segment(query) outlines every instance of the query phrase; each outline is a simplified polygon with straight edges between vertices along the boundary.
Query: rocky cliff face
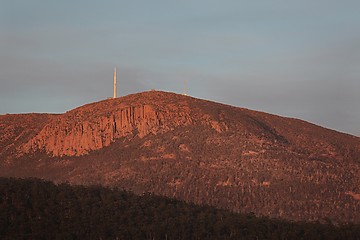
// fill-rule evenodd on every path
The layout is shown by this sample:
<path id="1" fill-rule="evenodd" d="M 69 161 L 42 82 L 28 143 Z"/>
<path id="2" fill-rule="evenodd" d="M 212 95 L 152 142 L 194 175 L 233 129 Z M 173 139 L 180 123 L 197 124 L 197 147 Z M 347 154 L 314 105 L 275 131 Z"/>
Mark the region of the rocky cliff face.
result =
<path id="1" fill-rule="evenodd" d="M 107 115 L 95 116 L 87 118 L 79 112 L 70 114 L 66 114 L 53 121 L 44 127 L 39 134 L 24 145 L 21 149 L 26 153 L 38 150 L 43 150 L 54 156 L 78 156 L 83 155 L 95 150 L 108 146 L 117 139 L 124 137 L 129 138 L 137 137 L 142 138 L 149 134 L 158 134 L 170 130 L 178 125 L 186 125 L 191 123 L 191 119 L 187 111 L 177 114 L 170 114 L 171 116 L 162 111 L 156 110 L 154 106 L 148 105 L 141 105 L 139 106 L 121 106 L 115 111 Z M 68 121 L 74 115 L 80 114 L 78 121 Z M 170 124 L 166 121 L 172 119 Z"/>
<path id="2" fill-rule="evenodd" d="M 154 92 L 143 93 L 142 101 L 137 101 L 134 106 L 134 101 L 131 101 L 131 96 L 127 98 L 109 99 L 99 103 L 91 104 L 84 106 L 61 115 L 46 125 L 39 133 L 20 148 L 23 153 L 28 153 L 38 151 L 44 151 L 48 154 L 54 156 L 80 156 L 102 148 L 121 138 L 125 138 L 130 139 L 136 137 L 142 138 L 150 134 L 156 135 L 173 130 L 179 127 L 184 127 L 194 123 L 199 124 L 204 124 L 218 132 L 227 130 L 226 124 L 213 119 L 209 114 L 201 114 L 201 118 L 191 111 L 187 101 L 181 101 L 175 103 L 168 99 L 162 99 L 165 101 L 170 101 L 166 104 L 157 104 L 151 97 L 155 94 L 162 94 Z M 174 94 L 173 97 L 179 97 Z"/>

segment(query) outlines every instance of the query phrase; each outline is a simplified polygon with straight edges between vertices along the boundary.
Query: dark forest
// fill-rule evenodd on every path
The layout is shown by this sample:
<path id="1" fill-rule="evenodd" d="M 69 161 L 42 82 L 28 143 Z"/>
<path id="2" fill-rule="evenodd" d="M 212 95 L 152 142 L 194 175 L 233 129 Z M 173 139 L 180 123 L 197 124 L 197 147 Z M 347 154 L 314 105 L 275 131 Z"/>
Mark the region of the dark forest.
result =
<path id="1" fill-rule="evenodd" d="M 360 239 L 360 225 L 350 224 L 337 225 L 315 222 L 293 222 L 276 219 L 257 217 L 253 214 L 236 214 L 229 211 L 221 210 L 206 206 L 200 206 L 150 194 L 137 195 L 120 189 L 113 189 L 96 186 L 87 187 L 64 184 L 57 185 L 51 182 L 37 179 L 26 179 L 0 178 L 0 235 L 2 239 L 308 239 Z"/>

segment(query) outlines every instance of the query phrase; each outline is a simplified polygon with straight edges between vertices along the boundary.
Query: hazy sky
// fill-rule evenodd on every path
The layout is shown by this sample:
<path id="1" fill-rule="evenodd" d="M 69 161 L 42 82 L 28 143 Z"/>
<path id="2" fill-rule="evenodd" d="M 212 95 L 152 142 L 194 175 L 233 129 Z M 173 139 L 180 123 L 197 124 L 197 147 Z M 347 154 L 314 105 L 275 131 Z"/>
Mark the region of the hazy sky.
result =
<path id="1" fill-rule="evenodd" d="M 330 128 L 360 136 L 360 0 L 354 0 L 190 0 L 168 1 L 152 0 L 111 1 L 73 0 L 52 1 L 48 0 L 0 0 L 0 113 L 47 112 L 64 112 L 78 106 L 112 96 L 112 77 L 114 65 L 118 70 L 118 94 L 123 95 L 153 89 L 183 93 L 183 80 L 187 81 L 188 95 L 238 106 L 306 120 Z"/>

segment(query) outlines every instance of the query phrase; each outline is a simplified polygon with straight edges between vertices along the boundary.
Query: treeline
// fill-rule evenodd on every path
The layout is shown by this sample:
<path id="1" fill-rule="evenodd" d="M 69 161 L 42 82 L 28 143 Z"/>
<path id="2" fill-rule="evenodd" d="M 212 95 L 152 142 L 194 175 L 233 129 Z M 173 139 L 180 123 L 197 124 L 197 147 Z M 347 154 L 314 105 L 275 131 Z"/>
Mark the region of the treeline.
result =
<path id="1" fill-rule="evenodd" d="M 18 179 L 0 178 L 0 239 L 7 239 L 308 239 L 360 239 L 360 225 L 351 224 L 335 226 L 330 223 L 326 224 L 302 222 L 287 222 L 287 221 L 256 217 L 252 214 L 238 214 L 205 206 L 199 206 L 149 194 L 138 196 L 122 190 L 105 188 L 98 186 L 88 187 L 63 184 L 56 185 L 50 182 L 37 179 Z"/>

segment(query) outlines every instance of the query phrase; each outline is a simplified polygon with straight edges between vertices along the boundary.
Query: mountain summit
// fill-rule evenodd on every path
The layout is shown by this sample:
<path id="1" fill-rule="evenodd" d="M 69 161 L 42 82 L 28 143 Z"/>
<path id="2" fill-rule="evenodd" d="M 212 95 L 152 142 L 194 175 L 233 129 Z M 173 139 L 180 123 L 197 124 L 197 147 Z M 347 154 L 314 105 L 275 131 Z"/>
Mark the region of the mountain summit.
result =
<path id="1" fill-rule="evenodd" d="M 258 215 L 298 220 L 318 220 L 325 219 L 337 222 L 360 222 L 360 138 L 330 130 L 301 120 L 283 117 L 203 100 L 177 94 L 157 91 L 150 91 L 102 101 L 86 105 L 59 115 L 42 114 L 0 115 L 0 176 L 39 177 L 59 182 L 70 182 L 76 184 L 98 184 L 120 187 L 139 193 L 148 192 L 172 197 L 196 203 L 207 204 L 240 212 L 253 212 Z"/>

